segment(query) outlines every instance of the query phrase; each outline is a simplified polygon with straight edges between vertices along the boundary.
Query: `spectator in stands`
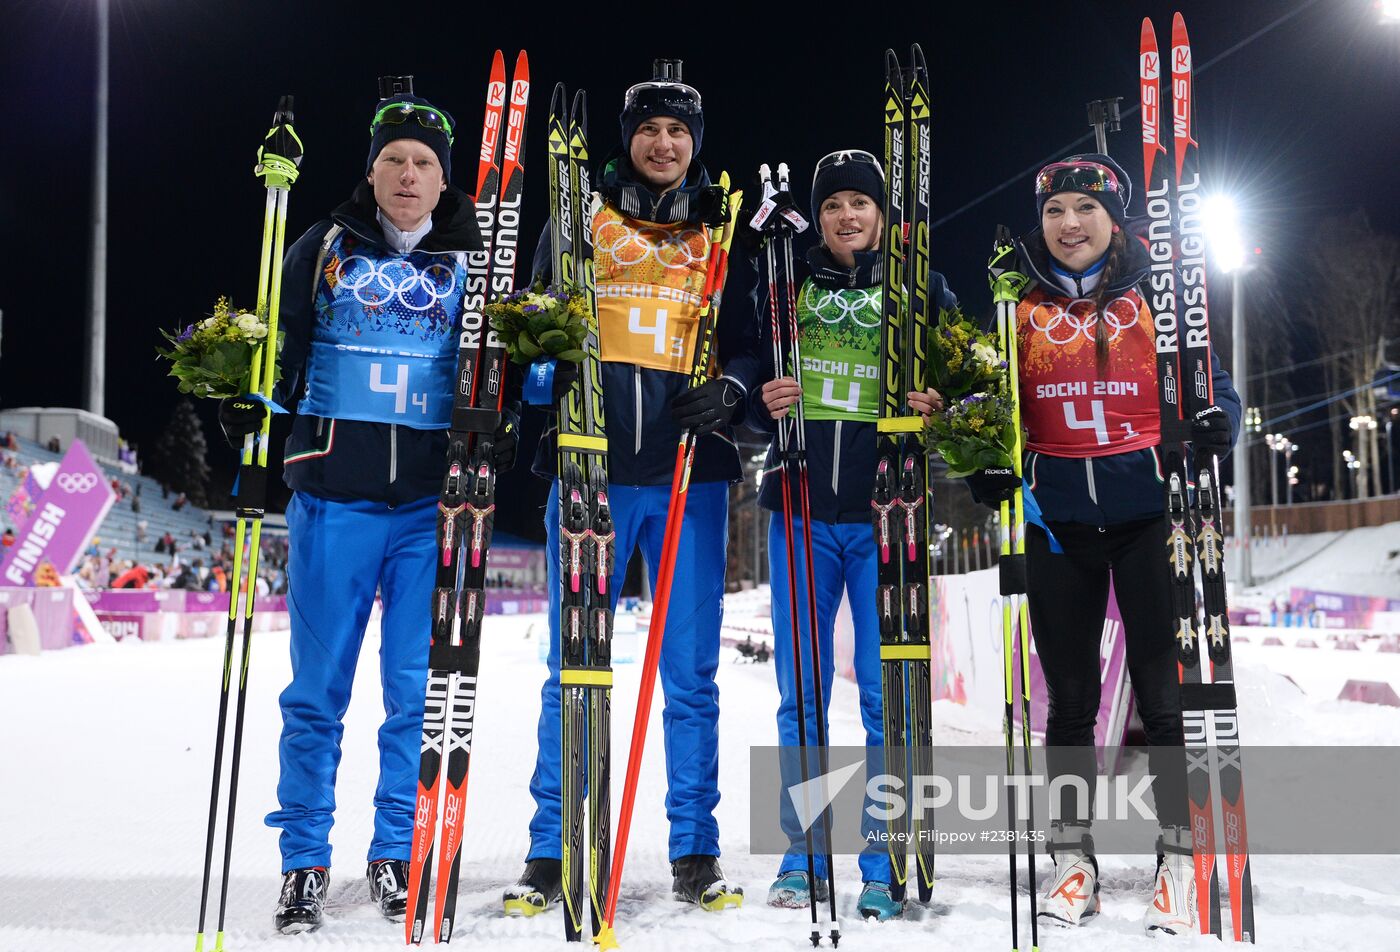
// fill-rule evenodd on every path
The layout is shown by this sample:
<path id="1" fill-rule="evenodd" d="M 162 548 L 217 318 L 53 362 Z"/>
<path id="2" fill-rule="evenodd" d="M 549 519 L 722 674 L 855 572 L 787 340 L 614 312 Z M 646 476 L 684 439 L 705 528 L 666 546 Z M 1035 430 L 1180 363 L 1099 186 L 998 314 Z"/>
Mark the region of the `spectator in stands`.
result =
<path id="1" fill-rule="evenodd" d="M 167 530 L 161 540 L 163 547 L 158 547 L 156 551 L 164 552 L 174 556 L 177 552 L 177 544 L 175 538 L 171 532 Z"/>
<path id="2" fill-rule="evenodd" d="M 61 439 L 56 435 L 51 436 L 46 445 L 48 451 L 56 454 L 61 452 Z"/>
<path id="3" fill-rule="evenodd" d="M 175 511 L 181 511 L 188 501 L 186 493 L 182 492 L 177 495 L 175 499 L 171 504 L 171 508 Z"/>
<path id="4" fill-rule="evenodd" d="M 19 447 L 16 435 L 13 431 L 6 431 L 4 438 L 3 448 L 13 451 L 18 451 Z"/>
<path id="5" fill-rule="evenodd" d="M 192 548 L 197 551 L 202 551 L 205 547 L 205 541 L 203 536 L 196 530 L 191 529 L 190 534 Z"/>
<path id="6" fill-rule="evenodd" d="M 145 519 L 139 519 L 136 525 L 136 540 L 138 544 L 145 542 L 148 536 L 148 521 Z"/>
<path id="7" fill-rule="evenodd" d="M 33 577 L 35 587 L 57 587 L 61 586 L 60 576 L 55 566 L 50 562 L 44 559 L 37 567 Z"/>
<path id="8" fill-rule="evenodd" d="M 146 588 L 150 578 L 150 572 L 144 565 L 136 564 L 114 579 L 111 587 L 115 589 L 142 589 Z"/>
<path id="9" fill-rule="evenodd" d="M 6 527 L 2 535 L 0 535 L 0 546 L 4 549 L 8 549 L 14 545 L 16 540 L 15 534 L 11 527 Z"/>

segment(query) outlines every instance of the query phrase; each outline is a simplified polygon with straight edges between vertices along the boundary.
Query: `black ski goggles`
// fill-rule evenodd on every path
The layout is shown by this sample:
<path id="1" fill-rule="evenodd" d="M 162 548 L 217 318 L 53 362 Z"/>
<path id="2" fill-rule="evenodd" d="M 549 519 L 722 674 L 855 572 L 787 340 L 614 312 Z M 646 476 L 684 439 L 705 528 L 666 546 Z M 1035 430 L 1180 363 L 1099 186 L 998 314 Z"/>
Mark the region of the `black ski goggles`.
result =
<path id="1" fill-rule="evenodd" d="M 1121 188 L 1118 178 L 1110 168 L 1099 163 L 1087 162 L 1059 162 L 1046 166 L 1037 174 L 1035 187 L 1037 195 L 1051 195 L 1067 191 L 1093 193 L 1119 193 Z"/>
<path id="2" fill-rule="evenodd" d="M 694 117 L 702 114 L 701 94 L 694 88 L 682 83 L 653 80 L 631 86 L 625 94 L 623 112 L 628 113 L 638 112 L 648 116 L 668 115 L 684 118 Z"/>
<path id="3" fill-rule="evenodd" d="M 453 134 L 450 122 L 442 112 L 429 106 L 403 102 L 394 102 L 381 107 L 376 113 L 371 124 L 371 136 L 383 125 L 400 125 L 414 120 L 422 127 L 440 132 L 447 138 L 450 147 L 453 143 Z"/>

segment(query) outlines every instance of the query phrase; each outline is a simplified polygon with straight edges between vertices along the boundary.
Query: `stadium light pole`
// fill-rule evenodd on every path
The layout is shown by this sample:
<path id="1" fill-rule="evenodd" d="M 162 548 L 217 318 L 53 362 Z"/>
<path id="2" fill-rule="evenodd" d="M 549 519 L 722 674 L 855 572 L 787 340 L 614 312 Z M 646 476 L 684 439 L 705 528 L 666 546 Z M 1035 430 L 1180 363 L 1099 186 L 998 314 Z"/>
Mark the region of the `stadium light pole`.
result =
<path id="1" fill-rule="evenodd" d="M 1231 325 L 1233 355 L 1231 377 L 1243 407 L 1248 407 L 1244 284 L 1243 277 L 1246 259 L 1244 244 L 1239 232 L 1237 211 L 1233 199 L 1226 195 L 1216 195 L 1206 200 L 1202 209 L 1205 229 L 1214 263 L 1217 268 L 1232 277 Z M 1242 588 L 1253 585 L 1250 512 L 1250 481 L 1248 443 L 1248 429 L 1242 425 L 1239 444 L 1234 455 L 1234 532 L 1239 550 L 1239 566 L 1236 575 Z"/>
<path id="2" fill-rule="evenodd" d="M 97 20 L 97 59 L 95 101 L 96 108 L 94 149 L 90 281 L 90 305 L 88 315 L 88 350 L 86 355 L 85 408 L 98 416 L 105 416 L 106 271 L 107 241 L 108 92 L 110 19 L 110 0 L 95 0 Z"/>

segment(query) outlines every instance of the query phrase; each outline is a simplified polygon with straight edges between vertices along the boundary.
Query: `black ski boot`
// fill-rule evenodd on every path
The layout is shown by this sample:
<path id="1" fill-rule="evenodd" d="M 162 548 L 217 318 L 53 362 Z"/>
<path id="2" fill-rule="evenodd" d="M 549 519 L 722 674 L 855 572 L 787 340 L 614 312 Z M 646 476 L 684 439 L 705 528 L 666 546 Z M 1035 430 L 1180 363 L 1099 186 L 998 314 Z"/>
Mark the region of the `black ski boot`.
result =
<path id="1" fill-rule="evenodd" d="M 693 855 L 683 857 L 672 864 L 674 898 L 696 904 L 708 911 L 720 911 L 729 906 L 740 907 L 743 901 L 743 888 L 728 883 L 724 878 L 716 857 L 704 855 Z"/>
<path id="2" fill-rule="evenodd" d="M 402 922 L 406 914 L 408 874 L 406 861 L 397 859 L 372 860 L 368 866 L 366 875 L 369 883 L 371 896 L 383 916 L 393 922 Z"/>
<path id="3" fill-rule="evenodd" d="M 328 871 L 324 866 L 292 870 L 284 874 L 284 881 L 273 923 L 278 932 L 288 935 L 313 931 L 321 925 L 329 880 Z"/>
<path id="4" fill-rule="evenodd" d="M 516 917 L 529 917 L 547 909 L 549 905 L 562 899 L 561 860 L 553 858 L 539 858 L 528 861 L 520 880 L 503 891 L 503 907 L 505 915 Z"/>

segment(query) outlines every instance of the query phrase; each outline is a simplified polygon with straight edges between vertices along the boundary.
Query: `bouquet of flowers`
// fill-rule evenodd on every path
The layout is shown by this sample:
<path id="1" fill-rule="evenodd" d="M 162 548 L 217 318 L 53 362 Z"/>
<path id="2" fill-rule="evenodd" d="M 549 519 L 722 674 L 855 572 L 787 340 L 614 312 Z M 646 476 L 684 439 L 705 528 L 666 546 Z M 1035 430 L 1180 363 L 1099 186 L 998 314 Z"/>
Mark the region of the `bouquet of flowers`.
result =
<path id="1" fill-rule="evenodd" d="M 983 390 L 1001 378 L 1006 366 L 999 353 L 995 335 L 979 330 L 956 307 L 950 310 L 940 310 L 937 328 L 931 336 L 929 360 L 929 384 L 945 397 L 959 397 Z"/>
<path id="2" fill-rule="evenodd" d="M 584 359 L 583 345 L 588 333 L 589 309 L 582 293 L 572 293 L 558 286 L 547 287 L 539 280 L 529 287 L 499 298 L 484 307 L 485 315 L 515 363 L 528 364 L 542 357 L 577 363 Z"/>
<path id="3" fill-rule="evenodd" d="M 949 465 L 949 477 L 959 478 L 988 467 L 1011 466 L 1015 433 L 1012 402 L 1005 389 L 1007 364 L 1001 356 L 996 335 L 977 329 L 958 309 L 940 311 L 937 328 L 931 336 L 929 382 L 945 399 L 945 409 L 928 417 L 926 444 L 937 451 Z"/>
<path id="4" fill-rule="evenodd" d="M 1014 436 L 1012 406 L 1009 397 L 999 392 L 969 394 L 960 398 L 947 398 L 945 410 L 929 417 L 927 428 L 930 446 L 937 450 L 949 466 L 948 477 L 961 478 L 973 472 L 991 467 L 1012 467 L 1011 454 Z"/>
<path id="5" fill-rule="evenodd" d="M 249 391 L 254 360 L 259 359 L 269 334 L 267 321 L 255 314 L 237 309 L 226 296 L 216 300 L 212 314 L 187 326 L 176 335 L 163 330 L 161 334 L 170 345 L 169 349 L 156 348 L 158 355 L 171 363 L 169 375 L 177 379 L 179 391 L 199 397 L 223 398 L 241 395 Z M 274 369 L 274 384 L 278 372 Z"/>

